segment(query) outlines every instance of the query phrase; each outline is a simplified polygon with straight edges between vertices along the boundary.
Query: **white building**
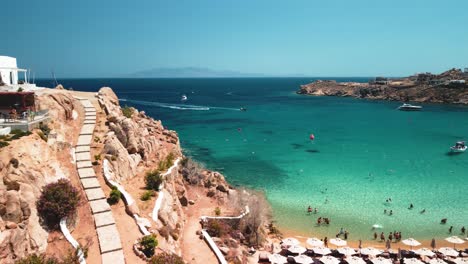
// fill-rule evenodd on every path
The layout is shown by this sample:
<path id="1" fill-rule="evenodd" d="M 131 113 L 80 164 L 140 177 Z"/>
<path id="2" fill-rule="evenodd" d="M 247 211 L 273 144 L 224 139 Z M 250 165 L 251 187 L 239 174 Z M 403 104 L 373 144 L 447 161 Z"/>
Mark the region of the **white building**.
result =
<path id="1" fill-rule="evenodd" d="M 16 58 L 5 56 L 0 56 L 0 73 L 1 81 L 4 85 L 11 86 L 18 85 L 18 78 L 19 72 L 23 72 L 24 74 L 24 82 L 28 83 L 27 82 L 27 70 L 18 68 L 17 66 L 17 62 Z"/>

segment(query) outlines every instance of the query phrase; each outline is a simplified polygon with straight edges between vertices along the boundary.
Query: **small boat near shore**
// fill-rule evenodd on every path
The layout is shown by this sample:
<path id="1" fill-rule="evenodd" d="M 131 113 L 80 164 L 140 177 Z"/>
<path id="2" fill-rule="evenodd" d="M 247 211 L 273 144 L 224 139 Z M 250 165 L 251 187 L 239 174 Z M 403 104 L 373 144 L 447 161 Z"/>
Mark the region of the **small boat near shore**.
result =
<path id="1" fill-rule="evenodd" d="M 405 103 L 397 108 L 399 109 L 397 110 L 406 111 L 418 111 L 422 110 L 422 106 L 417 106 Z"/>
<path id="2" fill-rule="evenodd" d="M 185 94 L 181 96 L 181 101 L 183 102 L 188 100 L 187 96 Z"/>
<path id="3" fill-rule="evenodd" d="M 457 153 L 465 152 L 466 151 L 468 147 L 466 145 L 464 141 L 458 141 L 454 146 L 450 147 L 451 151 Z"/>

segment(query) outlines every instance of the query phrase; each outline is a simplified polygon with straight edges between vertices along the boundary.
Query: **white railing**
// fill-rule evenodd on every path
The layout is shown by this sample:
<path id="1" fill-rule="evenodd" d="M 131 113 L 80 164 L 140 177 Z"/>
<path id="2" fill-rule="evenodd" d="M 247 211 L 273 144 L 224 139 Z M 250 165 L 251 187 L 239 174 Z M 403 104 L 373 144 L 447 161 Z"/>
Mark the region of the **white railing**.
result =
<path id="1" fill-rule="evenodd" d="M 85 259 L 84 254 L 79 244 L 72 236 L 66 225 L 66 219 L 65 217 L 61 219 L 60 224 L 60 228 L 65 237 L 70 244 L 76 249 L 77 249 L 77 256 L 78 254 L 80 264 L 86 264 L 86 260 Z"/>
<path id="2" fill-rule="evenodd" d="M 224 257 L 224 256 L 211 237 L 205 230 L 201 230 L 202 234 L 208 244 L 215 254 L 221 264 L 226 264 L 228 263 Z"/>
<path id="3" fill-rule="evenodd" d="M 159 187 L 159 193 L 157 198 L 155 202 L 155 205 L 152 212 L 152 218 L 154 222 L 158 221 L 158 213 L 161 207 L 164 196 L 164 193 L 162 192 L 163 186 L 164 188 L 164 183 L 162 183 Z M 165 177 L 171 173 L 172 173 L 172 170 L 177 167 L 180 161 L 180 158 L 177 158 L 173 164 L 165 173 L 160 176 Z"/>

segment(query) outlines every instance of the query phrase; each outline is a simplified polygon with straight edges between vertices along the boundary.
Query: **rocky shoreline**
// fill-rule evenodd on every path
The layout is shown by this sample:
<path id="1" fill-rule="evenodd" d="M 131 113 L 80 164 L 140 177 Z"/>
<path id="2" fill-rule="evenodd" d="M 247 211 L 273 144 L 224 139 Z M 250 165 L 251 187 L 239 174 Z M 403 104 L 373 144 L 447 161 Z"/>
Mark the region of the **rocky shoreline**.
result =
<path id="1" fill-rule="evenodd" d="M 297 93 L 298 94 L 320 96 L 333 96 L 350 97 L 377 100 L 385 100 L 407 102 L 434 103 L 457 104 L 468 105 L 468 72 L 463 72 L 459 69 L 452 69 L 440 74 L 422 73 L 403 78 L 394 79 L 390 79 L 379 77 L 367 83 L 347 82 L 339 82 L 332 80 L 320 80 L 307 84 L 301 86 Z"/>

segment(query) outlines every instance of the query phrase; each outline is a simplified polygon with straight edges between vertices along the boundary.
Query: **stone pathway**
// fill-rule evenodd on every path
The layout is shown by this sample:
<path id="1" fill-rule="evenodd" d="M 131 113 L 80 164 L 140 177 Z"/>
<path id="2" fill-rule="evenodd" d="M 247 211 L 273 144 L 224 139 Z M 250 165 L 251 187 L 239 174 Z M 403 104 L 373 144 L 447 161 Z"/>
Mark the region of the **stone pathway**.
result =
<path id="1" fill-rule="evenodd" d="M 93 133 L 96 123 L 96 110 L 89 100 L 77 97 L 85 108 L 85 117 L 84 124 L 79 135 L 75 150 L 77 170 L 83 187 L 85 191 L 94 218 L 101 254 L 103 264 L 121 264 L 125 263 L 121 240 L 109 205 L 106 200 L 106 198 L 94 171 L 91 161 L 90 146 L 93 139 Z"/>

